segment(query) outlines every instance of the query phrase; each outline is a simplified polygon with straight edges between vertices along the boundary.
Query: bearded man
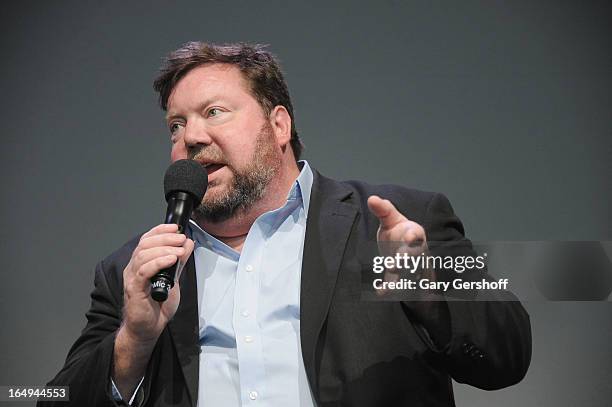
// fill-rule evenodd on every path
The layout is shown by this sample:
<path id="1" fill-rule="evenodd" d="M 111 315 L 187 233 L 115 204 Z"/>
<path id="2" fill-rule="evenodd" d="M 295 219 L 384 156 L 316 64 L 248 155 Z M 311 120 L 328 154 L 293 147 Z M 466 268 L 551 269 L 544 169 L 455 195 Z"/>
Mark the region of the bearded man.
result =
<path id="1" fill-rule="evenodd" d="M 177 225 L 160 224 L 129 242 L 98 264 L 87 326 L 70 351 L 65 366 L 50 384 L 70 386 L 70 406 L 136 405 L 145 406 L 453 406 L 451 378 L 488 390 L 513 385 L 524 377 L 532 355 L 529 317 L 515 297 L 506 290 L 487 294 L 486 301 L 363 301 L 362 296 L 362 266 L 357 257 L 360 246 L 372 242 L 399 242 L 420 252 L 426 250 L 428 241 L 466 243 L 462 225 L 444 195 L 389 185 L 375 186 L 360 182 L 338 182 L 324 177 L 299 158 L 303 147 L 296 130 L 292 103 L 278 63 L 262 46 L 243 44 L 217 45 L 193 42 L 171 53 L 155 83 L 166 118 L 172 144 L 171 161 L 191 158 L 207 168 L 209 187 L 199 207 L 194 212 L 187 234 L 177 233 Z M 159 271 L 180 261 L 186 265 L 166 302 L 158 303 L 150 297 L 150 279 Z"/>

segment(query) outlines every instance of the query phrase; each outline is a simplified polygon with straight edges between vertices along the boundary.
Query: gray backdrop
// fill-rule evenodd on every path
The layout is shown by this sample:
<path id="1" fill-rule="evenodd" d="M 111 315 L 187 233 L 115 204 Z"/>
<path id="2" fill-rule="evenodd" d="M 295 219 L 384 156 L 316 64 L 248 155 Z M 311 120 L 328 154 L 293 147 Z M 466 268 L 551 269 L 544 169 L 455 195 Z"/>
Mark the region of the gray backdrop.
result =
<path id="1" fill-rule="evenodd" d="M 305 155 L 312 165 L 328 176 L 399 184 L 447 193 L 473 240 L 611 240 L 612 72 L 612 12 L 608 2 L 580 1 L 482 1 L 394 1 L 294 4 L 283 2 L 186 2 L 52 1 L 4 3 L 1 14 L 2 164 L 2 251 L 0 384 L 43 384 L 60 369 L 69 347 L 84 326 L 95 263 L 132 236 L 159 222 L 165 208 L 160 181 L 169 162 L 169 140 L 151 83 L 163 55 L 188 40 L 267 42 L 282 61 L 296 110 L 298 128 L 307 147 Z M 533 303 L 525 303 L 533 321 L 533 361 L 527 376 L 519 385 L 493 393 L 455 384 L 457 406 L 609 406 L 612 389 L 612 309 L 609 303 Z"/>

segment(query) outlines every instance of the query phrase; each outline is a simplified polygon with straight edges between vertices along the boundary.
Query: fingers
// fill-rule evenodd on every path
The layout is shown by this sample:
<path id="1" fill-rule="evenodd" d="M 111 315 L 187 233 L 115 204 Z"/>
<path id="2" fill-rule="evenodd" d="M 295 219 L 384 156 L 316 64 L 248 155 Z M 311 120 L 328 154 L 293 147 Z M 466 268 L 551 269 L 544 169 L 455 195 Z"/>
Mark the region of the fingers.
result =
<path id="1" fill-rule="evenodd" d="M 425 234 L 423 227 L 418 224 L 414 222 L 409 222 L 403 236 L 402 237 L 402 241 L 408 243 L 410 247 L 420 247 L 424 244 L 426 239 Z"/>
<path id="2" fill-rule="evenodd" d="M 175 263 L 179 258 L 183 256 L 185 252 L 185 248 L 181 247 L 175 247 L 164 246 L 143 250 L 141 250 L 136 256 L 134 264 L 138 277 L 146 278 L 150 278 L 160 270 L 170 266 Z"/>
<path id="3" fill-rule="evenodd" d="M 194 245 L 193 241 L 189 239 L 183 234 L 177 233 L 179 227 L 174 224 L 162 224 L 153 228 L 143 235 L 140 240 L 138 245 L 134 251 L 128 265 L 124 271 L 124 280 L 128 283 L 131 290 L 143 291 L 147 291 L 150 279 L 162 269 L 172 266 L 180 259 L 184 264 L 192 253 Z"/>
<path id="4" fill-rule="evenodd" d="M 150 235 L 145 238 L 143 234 L 138 246 L 139 249 L 146 249 L 163 246 L 182 246 L 187 237 L 183 234 L 181 234 L 174 232 L 159 233 L 161 234 Z"/>
<path id="5" fill-rule="evenodd" d="M 156 226 L 141 236 L 141 241 L 151 236 L 156 235 L 162 233 L 176 233 L 178 230 L 178 225 L 174 224 L 161 224 Z"/>

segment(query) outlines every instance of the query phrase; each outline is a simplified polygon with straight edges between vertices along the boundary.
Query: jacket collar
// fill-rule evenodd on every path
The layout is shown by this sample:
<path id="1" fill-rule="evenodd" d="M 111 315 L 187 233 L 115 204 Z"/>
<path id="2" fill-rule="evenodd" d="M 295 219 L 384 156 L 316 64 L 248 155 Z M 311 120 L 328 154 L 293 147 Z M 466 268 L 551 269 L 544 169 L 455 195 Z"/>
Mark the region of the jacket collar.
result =
<path id="1" fill-rule="evenodd" d="M 301 278 L 300 305 L 300 332 L 302 351 L 306 371 L 313 395 L 319 394 L 317 387 L 316 349 L 320 333 L 328 314 L 335 285 L 345 249 L 359 211 L 352 199 L 352 190 L 343 184 L 322 176 L 315 170 L 305 237 Z"/>
<path id="2" fill-rule="evenodd" d="M 175 347 L 191 400 L 191 405 L 195 406 L 198 398 L 199 378 L 199 357 L 200 353 L 198 321 L 198 307 L 196 274 L 194 257 L 192 253 L 179 279 L 181 294 L 181 300 L 178 308 L 173 318 L 168 325 Z"/>

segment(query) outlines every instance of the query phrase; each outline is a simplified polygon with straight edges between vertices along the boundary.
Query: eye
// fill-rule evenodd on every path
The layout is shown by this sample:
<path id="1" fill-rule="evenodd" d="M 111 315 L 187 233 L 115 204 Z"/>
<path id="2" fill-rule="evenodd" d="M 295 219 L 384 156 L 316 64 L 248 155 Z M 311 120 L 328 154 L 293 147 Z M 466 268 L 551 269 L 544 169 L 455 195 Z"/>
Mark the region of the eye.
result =
<path id="1" fill-rule="evenodd" d="M 219 115 L 223 111 L 219 108 L 215 107 L 208 109 L 208 116 L 210 117 L 214 117 Z"/>
<path id="2" fill-rule="evenodd" d="M 171 134 L 175 134 L 182 126 L 181 124 L 177 122 L 174 122 L 169 125 L 170 132 Z"/>

